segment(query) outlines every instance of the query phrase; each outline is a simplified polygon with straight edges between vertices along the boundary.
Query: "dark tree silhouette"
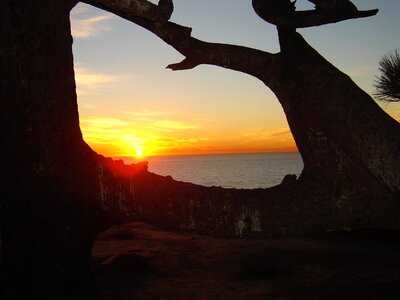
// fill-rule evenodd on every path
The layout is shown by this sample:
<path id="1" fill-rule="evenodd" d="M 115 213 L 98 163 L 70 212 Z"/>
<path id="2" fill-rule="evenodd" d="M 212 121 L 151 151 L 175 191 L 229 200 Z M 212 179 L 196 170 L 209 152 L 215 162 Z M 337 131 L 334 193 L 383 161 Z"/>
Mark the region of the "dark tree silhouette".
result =
<path id="1" fill-rule="evenodd" d="M 314 4 L 316 9 L 317 10 L 325 12 L 327 14 L 350 14 L 350 15 L 358 12 L 357 8 L 351 1 L 347 0 L 307 0 Z"/>
<path id="2" fill-rule="evenodd" d="M 63 290 L 84 284 L 90 269 L 91 247 L 96 234 L 111 225 L 133 217 L 143 219 L 169 228 L 188 230 L 229 237 L 260 237 L 317 232 L 333 229 L 351 229 L 368 227 L 400 229 L 400 126 L 348 77 L 325 60 L 296 32 L 297 28 L 317 26 L 376 14 L 378 10 L 328 13 L 321 8 L 308 11 L 294 11 L 290 0 L 281 0 L 292 12 L 277 9 L 273 14 L 258 12 L 266 21 L 277 27 L 282 52 L 274 54 L 239 46 L 205 42 L 191 36 L 191 29 L 168 21 L 173 11 L 172 0 L 162 0 L 158 6 L 144 0 L 89 0 L 85 2 L 114 13 L 151 31 L 186 57 L 183 61 L 167 66 L 173 70 L 191 69 L 201 64 L 209 64 L 250 74 L 260 80 L 275 93 L 283 108 L 304 163 L 304 170 L 298 180 L 288 177 L 278 186 L 263 190 L 241 190 L 203 187 L 179 182 L 147 172 L 146 165 L 127 166 L 95 154 L 83 140 L 80 129 L 75 88 L 69 15 L 77 0 L 3 0 L 0 6 L 0 111 L 3 166 L 0 187 L 0 233 L 1 299 L 57 298 Z M 268 5 L 279 0 L 263 0 Z"/>
<path id="3" fill-rule="evenodd" d="M 381 74 L 377 79 L 375 83 L 376 92 L 375 94 L 376 98 L 382 101 L 391 102 L 400 102 L 400 52 L 397 50 L 389 52 L 383 56 L 379 63 L 379 70 Z"/>

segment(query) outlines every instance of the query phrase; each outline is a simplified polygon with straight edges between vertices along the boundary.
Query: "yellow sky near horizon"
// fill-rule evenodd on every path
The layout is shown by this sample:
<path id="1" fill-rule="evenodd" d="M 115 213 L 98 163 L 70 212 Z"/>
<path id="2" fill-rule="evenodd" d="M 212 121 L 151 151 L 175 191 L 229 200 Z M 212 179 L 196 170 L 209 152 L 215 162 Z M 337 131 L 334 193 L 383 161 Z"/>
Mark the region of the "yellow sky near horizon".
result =
<path id="1" fill-rule="evenodd" d="M 297 151 L 293 138 L 288 128 L 283 128 L 273 131 L 255 130 L 251 132 L 242 131 L 238 136 L 236 130 L 231 134 L 227 133 L 223 134 L 213 129 L 214 122 L 210 120 L 196 122 L 180 121 L 170 113 L 157 111 L 125 112 L 120 113 L 128 116 L 125 118 L 121 117 L 117 118 L 84 115 L 80 117 L 80 124 L 85 140 L 94 150 L 107 156 L 116 157 L 128 157 L 170 155 L 230 153 L 287 152 Z"/>

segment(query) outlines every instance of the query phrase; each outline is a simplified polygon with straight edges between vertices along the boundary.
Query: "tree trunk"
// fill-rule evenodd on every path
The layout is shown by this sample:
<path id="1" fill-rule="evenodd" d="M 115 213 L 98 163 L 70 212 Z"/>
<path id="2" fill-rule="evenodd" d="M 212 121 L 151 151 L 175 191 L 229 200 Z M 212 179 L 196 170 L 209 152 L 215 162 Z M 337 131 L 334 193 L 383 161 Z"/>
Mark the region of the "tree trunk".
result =
<path id="1" fill-rule="evenodd" d="M 329 199 L 333 202 L 344 226 L 351 228 L 367 227 L 400 228 L 396 215 L 400 210 L 400 125 L 383 111 L 378 105 L 347 76 L 334 67 L 308 45 L 298 33 L 283 33 L 281 40 L 282 51 L 280 55 L 285 62 L 279 80 L 267 83 L 276 94 L 285 112 L 290 127 L 304 162 L 304 170 L 299 183 L 306 180 L 317 188 L 312 192 L 314 200 Z"/>
<path id="2" fill-rule="evenodd" d="M 134 175 L 147 170 L 141 165 L 126 167 L 127 172 L 120 172 L 120 165 L 94 153 L 83 140 L 80 129 L 75 86 L 69 14 L 76 1 L 54 0 L 18 0 L 4 0 L 0 6 L 0 104 L 1 134 L 3 163 L 1 168 L 0 199 L 0 264 L 1 268 L 0 295 L 3 299 L 41 299 L 46 298 L 57 299 L 60 295 L 86 285 L 91 271 L 91 248 L 96 235 L 111 225 L 119 223 L 131 216 L 136 208 L 133 198 L 132 180 Z"/>
<path id="3" fill-rule="evenodd" d="M 2 297 L 16 299 L 40 298 L 58 293 L 66 287 L 84 282 L 90 268 L 92 242 L 97 232 L 102 229 L 106 221 L 101 217 L 97 163 L 95 154 L 84 142 L 80 131 L 75 88 L 69 14 L 75 1 L 37 0 L 3 0 L 0 6 L 0 78 L 2 162 L 0 245 Z"/>
<path id="4" fill-rule="evenodd" d="M 282 51 L 280 55 L 284 61 L 279 81 L 265 82 L 276 94 L 283 107 L 289 123 L 303 158 L 307 170 L 311 168 L 323 171 L 334 170 L 342 167 L 341 159 L 335 148 L 339 147 L 341 152 L 379 181 L 382 186 L 396 195 L 400 196 L 400 124 L 386 114 L 373 100 L 370 96 L 363 91 L 347 76 L 333 66 L 308 45 L 300 35 L 295 33 L 290 33 L 281 38 Z M 318 149 L 329 146 L 322 140 L 328 140 L 332 153 L 319 153 Z M 323 170 L 320 165 L 326 164 Z M 352 173 L 351 168 L 347 172 Z"/>

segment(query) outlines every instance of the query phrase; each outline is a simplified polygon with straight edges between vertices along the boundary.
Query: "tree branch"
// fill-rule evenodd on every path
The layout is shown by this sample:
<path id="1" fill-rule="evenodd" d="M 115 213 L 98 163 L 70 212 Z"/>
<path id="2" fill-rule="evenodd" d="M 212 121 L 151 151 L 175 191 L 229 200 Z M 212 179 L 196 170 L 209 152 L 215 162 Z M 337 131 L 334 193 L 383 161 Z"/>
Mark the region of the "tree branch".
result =
<path id="1" fill-rule="evenodd" d="M 325 12 L 316 10 L 304 11 L 299 11 L 295 12 L 292 16 L 288 17 L 280 18 L 272 18 L 269 22 L 278 26 L 292 27 L 297 28 L 304 28 L 318 26 L 335 23 L 347 20 L 361 18 L 369 17 L 377 14 L 379 10 L 375 9 L 373 10 L 359 11 L 352 13 L 336 14 L 332 14 Z"/>
<path id="2" fill-rule="evenodd" d="M 276 78 L 277 68 L 276 70 L 277 62 L 276 55 L 246 47 L 224 44 L 205 42 L 192 37 L 191 34 L 192 29 L 170 22 L 160 22 L 148 17 L 148 13 L 144 17 L 133 14 L 131 10 L 124 5 L 117 5 L 122 1 L 92 0 L 86 0 L 85 2 L 91 4 L 101 2 L 103 3 L 102 9 L 109 11 L 144 28 L 155 34 L 165 42 L 174 48 L 186 57 L 183 61 L 179 63 L 171 64 L 166 67 L 172 70 L 182 70 L 191 69 L 201 64 L 208 64 L 243 72 L 254 76 L 265 82 L 268 82 L 268 76 L 272 76 L 275 72 L 274 78 Z M 107 5 L 110 3 L 114 5 Z"/>
<path id="3" fill-rule="evenodd" d="M 186 70 L 195 68 L 199 63 L 193 60 L 186 58 L 184 60 L 178 63 L 168 65 L 166 68 L 175 71 L 182 70 Z"/>
<path id="4" fill-rule="evenodd" d="M 129 17 L 138 16 L 145 18 L 152 21 L 161 22 L 165 22 L 169 20 L 172 14 L 173 10 L 173 4 L 172 0 L 160 0 L 157 5 L 145 0 L 83 0 L 81 1 L 99 8 L 119 15 L 119 12 L 123 11 L 125 16 Z"/>
<path id="5" fill-rule="evenodd" d="M 182 62 L 167 66 L 167 68 L 174 70 L 182 70 L 191 69 L 199 65 L 204 64 L 213 65 L 242 72 L 256 77 L 267 83 L 270 76 L 276 77 L 278 64 L 277 55 L 246 47 L 226 44 L 205 42 L 197 39 L 191 36 L 191 29 L 171 22 L 161 24 L 156 22 L 152 22 L 141 18 L 130 18 L 129 20 L 139 25 L 155 34 L 165 42 L 170 45 L 186 57 Z"/>
<path id="6" fill-rule="evenodd" d="M 295 11 L 295 1 L 287 0 L 252 0 L 252 6 L 257 15 L 267 22 L 279 27 L 292 28 L 304 28 L 324 25 L 326 24 L 335 23 L 346 20 L 361 18 L 377 15 L 378 9 L 362 11 L 359 11 L 355 5 L 349 1 L 309 0 L 311 2 L 315 4 L 316 8 L 317 9 L 304 11 Z"/>

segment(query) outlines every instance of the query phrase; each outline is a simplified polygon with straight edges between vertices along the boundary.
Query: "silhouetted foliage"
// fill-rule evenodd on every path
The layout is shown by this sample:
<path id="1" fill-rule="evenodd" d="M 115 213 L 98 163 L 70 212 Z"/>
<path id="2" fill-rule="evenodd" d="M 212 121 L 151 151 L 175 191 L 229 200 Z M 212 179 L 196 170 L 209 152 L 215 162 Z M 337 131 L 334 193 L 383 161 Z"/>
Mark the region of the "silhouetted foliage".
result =
<path id="1" fill-rule="evenodd" d="M 379 70 L 381 74 L 375 82 L 375 86 L 376 90 L 375 94 L 376 98 L 382 101 L 393 102 L 400 102 L 400 53 L 397 49 L 389 52 L 383 56 L 379 63 Z"/>

